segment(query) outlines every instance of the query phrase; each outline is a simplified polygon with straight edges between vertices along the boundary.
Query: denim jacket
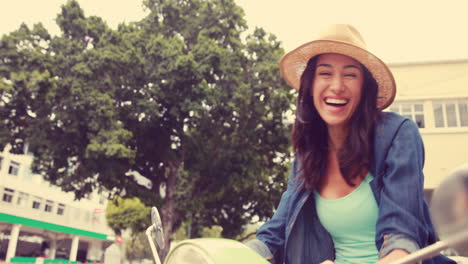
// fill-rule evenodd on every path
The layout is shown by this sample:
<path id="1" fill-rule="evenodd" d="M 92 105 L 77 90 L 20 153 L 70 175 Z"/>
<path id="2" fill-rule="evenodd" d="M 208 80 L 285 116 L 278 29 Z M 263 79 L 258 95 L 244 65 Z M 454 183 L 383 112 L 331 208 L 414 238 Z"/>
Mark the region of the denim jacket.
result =
<path id="1" fill-rule="evenodd" d="M 403 249 L 411 253 L 436 241 L 436 236 L 431 221 L 427 204 L 424 199 L 423 188 L 423 181 L 424 147 L 417 125 L 411 120 L 393 113 L 383 112 L 376 123 L 374 143 L 374 153 L 369 170 L 374 177 L 370 184 L 379 209 L 379 216 L 377 221 L 375 242 L 381 258 L 394 249 Z M 287 190 L 283 194 L 279 205 L 273 217 L 258 230 L 256 238 L 246 244 L 266 258 L 274 258 L 274 263 L 299 264 L 316 264 L 328 259 L 335 260 L 333 241 L 318 219 L 315 207 L 314 196 L 303 188 L 301 181 L 297 180 L 298 165 L 295 160 L 289 177 Z M 422 263 L 426 264 L 455 263 L 441 254 Z"/>

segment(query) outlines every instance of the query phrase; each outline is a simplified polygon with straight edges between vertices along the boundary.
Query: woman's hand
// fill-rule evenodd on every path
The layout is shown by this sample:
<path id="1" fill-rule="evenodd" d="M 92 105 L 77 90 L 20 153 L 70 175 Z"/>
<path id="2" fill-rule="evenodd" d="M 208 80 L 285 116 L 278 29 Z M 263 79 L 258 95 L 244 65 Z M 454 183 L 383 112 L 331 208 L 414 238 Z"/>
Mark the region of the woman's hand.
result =
<path id="1" fill-rule="evenodd" d="M 383 264 L 392 263 L 392 262 L 404 257 L 409 254 L 407 251 L 399 249 L 394 249 L 396 250 L 391 251 L 388 255 L 376 262 L 376 264 Z M 319 264 L 336 264 L 336 263 L 330 260 L 327 260 Z"/>
<path id="2" fill-rule="evenodd" d="M 400 249 L 396 249 L 392 251 L 387 255 L 378 261 L 376 264 L 382 264 L 391 263 L 395 261 L 408 255 L 409 254 L 407 251 Z"/>
<path id="3" fill-rule="evenodd" d="M 390 263 L 406 256 L 409 254 L 407 251 L 400 249 L 396 249 L 392 251 L 391 251 L 388 255 L 376 262 L 376 264 L 385 264 Z M 319 264 L 336 264 L 336 263 L 330 260 L 327 260 Z"/>

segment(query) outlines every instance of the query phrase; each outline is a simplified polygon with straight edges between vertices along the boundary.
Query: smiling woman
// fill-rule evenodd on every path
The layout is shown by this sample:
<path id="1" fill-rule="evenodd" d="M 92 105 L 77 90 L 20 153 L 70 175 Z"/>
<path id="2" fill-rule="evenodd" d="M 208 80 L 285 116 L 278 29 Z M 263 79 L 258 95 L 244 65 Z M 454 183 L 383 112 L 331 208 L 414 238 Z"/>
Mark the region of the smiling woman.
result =
<path id="1" fill-rule="evenodd" d="M 364 73 L 362 67 L 359 62 L 349 57 L 339 54 L 325 54 L 318 56 L 317 65 L 313 84 L 311 88 L 314 105 L 318 112 L 329 128 L 332 128 L 344 131 L 347 124 L 358 105 L 360 101 L 362 88 L 364 77 Z"/>
<path id="2" fill-rule="evenodd" d="M 266 258 L 274 259 L 276 263 L 300 264 L 311 263 L 380 263 L 389 263 L 436 241 L 435 234 L 424 197 L 422 184 L 424 155 L 423 143 L 415 123 L 406 117 L 382 111 L 392 103 L 396 92 L 395 82 L 392 74 L 384 62 L 368 51 L 362 35 L 351 25 L 332 25 L 322 32 L 317 39 L 302 45 L 285 55 L 280 62 L 281 73 L 290 86 L 298 90 L 297 111 L 292 136 L 295 158 L 290 175 L 288 187 L 272 219 L 260 228 L 255 239 L 246 244 Z M 443 263 L 454 263 L 443 255 L 424 261 L 424 264 Z"/>

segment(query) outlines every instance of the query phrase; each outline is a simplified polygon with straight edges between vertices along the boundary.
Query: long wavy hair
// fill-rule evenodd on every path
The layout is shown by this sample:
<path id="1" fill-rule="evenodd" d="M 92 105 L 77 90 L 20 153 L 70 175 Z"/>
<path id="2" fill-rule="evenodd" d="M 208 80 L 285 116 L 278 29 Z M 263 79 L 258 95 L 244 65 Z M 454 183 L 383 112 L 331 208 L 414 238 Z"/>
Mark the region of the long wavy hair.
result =
<path id="1" fill-rule="evenodd" d="M 326 123 L 322 119 L 314 106 L 311 92 L 315 74 L 318 55 L 310 59 L 301 77 L 300 89 L 297 101 L 297 106 L 296 119 L 293 128 L 292 136 L 293 148 L 300 165 L 298 179 L 302 181 L 305 188 L 310 191 L 317 188 L 326 172 L 327 168 L 329 148 L 328 147 L 329 137 Z M 369 168 L 373 154 L 374 123 L 381 112 L 376 106 L 376 102 L 378 85 L 368 70 L 362 65 L 364 76 L 363 86 L 360 103 L 351 117 L 349 123 L 349 132 L 342 146 L 338 151 L 338 159 L 340 170 L 344 178 L 348 185 L 354 186 L 353 180 L 358 177 Z"/>

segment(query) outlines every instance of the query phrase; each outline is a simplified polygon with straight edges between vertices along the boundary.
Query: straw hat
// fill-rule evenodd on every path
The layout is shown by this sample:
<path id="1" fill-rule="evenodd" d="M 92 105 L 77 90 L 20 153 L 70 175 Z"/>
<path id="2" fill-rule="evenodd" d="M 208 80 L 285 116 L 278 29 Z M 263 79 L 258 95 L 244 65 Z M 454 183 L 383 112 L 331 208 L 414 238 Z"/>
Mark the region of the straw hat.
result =
<path id="1" fill-rule="evenodd" d="M 355 59 L 364 65 L 370 72 L 378 84 L 377 108 L 384 109 L 392 103 L 395 97 L 396 91 L 396 87 L 394 78 L 390 70 L 383 61 L 368 51 L 365 43 L 361 35 L 353 26 L 344 24 L 337 24 L 330 26 L 321 33 L 316 40 L 304 44 L 284 55 L 280 62 L 280 69 L 283 77 L 289 85 L 297 90 L 300 88 L 300 78 L 310 58 L 320 54 L 329 53 L 336 53 L 345 55 Z"/>

